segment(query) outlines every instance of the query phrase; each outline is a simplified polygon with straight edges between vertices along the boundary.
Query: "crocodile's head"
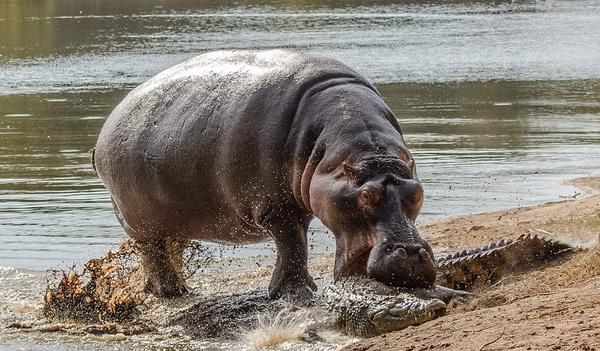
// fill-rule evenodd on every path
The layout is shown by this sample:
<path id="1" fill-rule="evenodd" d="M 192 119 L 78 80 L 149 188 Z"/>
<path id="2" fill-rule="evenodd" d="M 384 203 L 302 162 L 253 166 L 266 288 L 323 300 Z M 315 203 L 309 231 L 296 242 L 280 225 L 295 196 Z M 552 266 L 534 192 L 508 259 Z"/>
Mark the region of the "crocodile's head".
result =
<path id="1" fill-rule="evenodd" d="M 335 280 L 351 276 L 365 276 L 393 286 L 413 288 L 431 287 L 436 279 L 436 266 L 431 248 L 427 242 L 421 238 L 414 223 L 422 205 L 423 189 L 417 178 L 413 159 L 405 161 L 398 158 L 380 157 L 367 159 L 352 163 L 346 161 L 335 171 L 315 176 L 311 184 L 311 206 L 317 216 L 334 233 L 336 241 L 336 252 L 334 276 Z"/>
<path id="2" fill-rule="evenodd" d="M 365 278 L 348 277 L 340 280 L 333 285 L 329 285 L 324 289 L 323 294 L 327 302 L 326 308 L 337 312 L 337 319 L 338 327 L 347 334 L 364 337 L 370 337 L 393 331 L 400 330 L 412 325 L 418 325 L 444 315 L 446 310 L 446 303 L 441 299 L 446 299 L 453 293 L 459 293 L 450 289 L 440 291 L 433 289 L 411 289 L 411 293 L 405 292 L 400 289 L 389 286 L 371 279 Z"/>
<path id="3" fill-rule="evenodd" d="M 355 331 L 355 334 L 360 336 L 369 337 L 407 328 L 409 326 L 421 324 L 442 316 L 446 313 L 446 304 L 442 301 L 437 299 L 423 300 L 417 298 L 409 294 L 399 294 L 390 299 L 390 301 L 376 309 L 368 312 L 367 317 L 370 327 L 364 329 L 360 332 Z"/>

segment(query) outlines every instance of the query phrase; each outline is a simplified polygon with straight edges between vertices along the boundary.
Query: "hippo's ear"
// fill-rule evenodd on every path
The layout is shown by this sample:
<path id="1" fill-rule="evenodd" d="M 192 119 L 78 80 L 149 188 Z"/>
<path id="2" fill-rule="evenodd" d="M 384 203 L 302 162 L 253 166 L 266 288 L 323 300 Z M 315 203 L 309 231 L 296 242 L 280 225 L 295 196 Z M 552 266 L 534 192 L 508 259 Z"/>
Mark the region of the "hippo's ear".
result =
<path id="1" fill-rule="evenodd" d="M 354 167 L 349 164 L 345 162 L 343 164 L 344 175 L 349 178 L 355 181 L 357 180 L 358 172 Z"/>
<path id="2" fill-rule="evenodd" d="M 406 164 L 410 171 L 414 179 L 417 179 L 417 176 L 416 165 L 414 161 L 415 160 L 411 158 L 410 160 L 406 162 Z"/>

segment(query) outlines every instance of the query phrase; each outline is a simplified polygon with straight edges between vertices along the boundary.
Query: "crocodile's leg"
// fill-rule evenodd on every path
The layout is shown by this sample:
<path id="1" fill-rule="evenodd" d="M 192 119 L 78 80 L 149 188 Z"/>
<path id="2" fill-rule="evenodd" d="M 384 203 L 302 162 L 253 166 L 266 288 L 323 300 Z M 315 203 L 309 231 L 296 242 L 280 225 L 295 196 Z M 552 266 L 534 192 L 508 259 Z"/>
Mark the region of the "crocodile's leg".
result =
<path id="1" fill-rule="evenodd" d="M 424 299 L 438 299 L 448 303 L 453 300 L 457 302 L 464 303 L 468 302 L 473 296 L 473 294 L 466 291 L 461 290 L 457 290 L 445 287 L 438 285 L 436 285 L 430 289 L 418 289 L 408 290 L 404 292 L 407 293 L 412 294 L 419 298 Z"/>

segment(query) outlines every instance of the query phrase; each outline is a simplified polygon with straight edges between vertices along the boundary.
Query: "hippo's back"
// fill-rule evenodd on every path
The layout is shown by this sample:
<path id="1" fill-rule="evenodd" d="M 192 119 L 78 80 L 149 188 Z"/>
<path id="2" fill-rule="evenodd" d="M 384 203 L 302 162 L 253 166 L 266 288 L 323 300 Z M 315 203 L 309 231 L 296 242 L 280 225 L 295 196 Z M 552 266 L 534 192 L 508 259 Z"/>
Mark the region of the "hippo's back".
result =
<path id="1" fill-rule="evenodd" d="M 285 187 L 287 157 L 291 157 L 287 138 L 302 96 L 311 86 L 330 79 L 346 78 L 371 86 L 362 77 L 338 61 L 281 50 L 266 51 L 233 51 L 215 52 L 198 56 L 162 72 L 130 92 L 108 117 L 99 136 L 95 153 L 95 166 L 98 174 L 109 191 L 125 227 L 130 233 L 140 231 L 202 231 L 203 224 L 210 222 L 208 212 L 213 222 L 234 215 L 242 216 L 245 208 L 262 201 L 257 194 L 267 194 L 271 199 L 288 196 L 291 190 Z M 253 192 L 247 191 L 248 186 L 255 188 Z M 187 236 L 199 237 L 192 233 Z"/>

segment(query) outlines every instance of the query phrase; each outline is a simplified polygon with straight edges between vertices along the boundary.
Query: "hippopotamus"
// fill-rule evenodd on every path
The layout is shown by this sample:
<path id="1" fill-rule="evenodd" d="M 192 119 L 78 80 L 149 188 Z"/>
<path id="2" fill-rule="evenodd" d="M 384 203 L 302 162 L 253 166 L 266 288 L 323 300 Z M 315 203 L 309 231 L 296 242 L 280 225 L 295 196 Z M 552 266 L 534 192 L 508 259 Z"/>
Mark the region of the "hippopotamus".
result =
<path id="1" fill-rule="evenodd" d="M 352 276 L 364 276 L 398 287 L 430 287 L 435 283 L 436 267 L 431 247 L 419 235 L 415 223 L 423 202 L 423 188 L 417 176 L 415 161 L 404 141 L 398 121 L 375 87 L 358 73 L 336 60 L 285 50 L 262 51 L 219 51 L 199 55 L 160 73 L 131 91 L 108 116 L 99 135 L 93 156 L 95 170 L 110 194 L 116 215 L 128 235 L 142 247 L 142 260 L 146 274 L 146 290 L 158 296 L 175 297 L 187 291 L 179 266 L 181 250 L 170 250 L 168 243 L 173 240 L 198 240 L 229 244 L 244 244 L 274 240 L 277 256 L 267 293 L 273 298 L 300 299 L 311 296 L 316 287 L 307 269 L 307 232 L 312 218 L 318 218 L 333 234 L 336 240 L 334 279 Z"/>

